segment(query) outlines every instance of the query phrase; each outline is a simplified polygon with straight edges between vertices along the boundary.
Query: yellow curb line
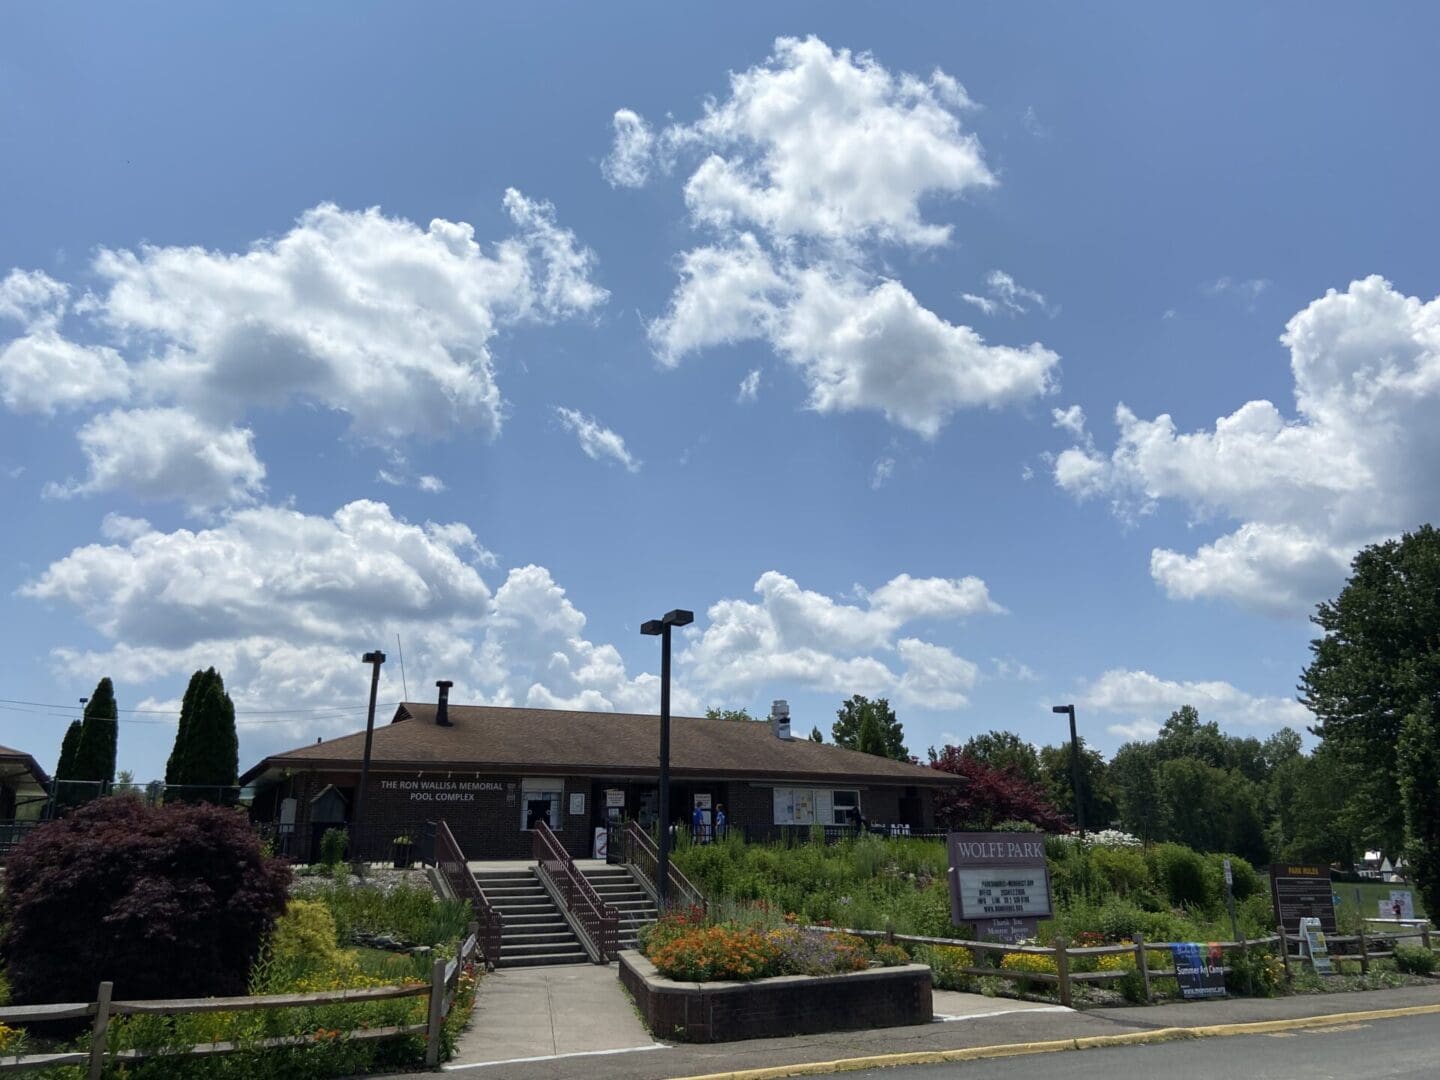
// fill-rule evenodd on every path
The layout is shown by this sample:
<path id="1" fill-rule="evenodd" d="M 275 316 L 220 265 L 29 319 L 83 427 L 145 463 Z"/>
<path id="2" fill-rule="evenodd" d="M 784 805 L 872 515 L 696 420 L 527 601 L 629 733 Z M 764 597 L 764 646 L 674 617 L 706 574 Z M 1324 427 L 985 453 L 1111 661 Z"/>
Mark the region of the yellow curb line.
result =
<path id="1" fill-rule="evenodd" d="M 1189 1027 L 1173 1027 L 1120 1034 L 942 1050 L 885 1054 L 830 1061 L 758 1068 L 687 1077 L 680 1080 L 781 1080 L 788 1077 L 820 1075 L 871 1068 L 979 1060 L 1120 1046 L 1159 1043 L 1184 1039 L 1262 1034 L 1348 1023 L 1440 1013 L 1440 1004 L 1332 1014 L 1292 1019 Z"/>

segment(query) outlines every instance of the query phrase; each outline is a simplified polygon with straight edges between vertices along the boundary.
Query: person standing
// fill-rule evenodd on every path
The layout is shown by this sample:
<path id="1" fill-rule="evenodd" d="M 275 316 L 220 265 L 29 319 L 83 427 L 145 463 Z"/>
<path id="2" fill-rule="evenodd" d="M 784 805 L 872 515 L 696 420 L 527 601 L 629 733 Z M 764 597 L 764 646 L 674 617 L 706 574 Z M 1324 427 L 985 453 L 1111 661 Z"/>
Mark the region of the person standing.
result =
<path id="1" fill-rule="evenodd" d="M 695 843 L 701 843 L 705 842 L 705 820 L 704 811 L 698 804 L 694 806 L 692 813 L 692 838 Z"/>
<path id="2" fill-rule="evenodd" d="M 714 816 L 714 831 L 716 840 L 721 840 L 725 838 L 727 823 L 727 818 L 723 804 L 717 803 Z"/>

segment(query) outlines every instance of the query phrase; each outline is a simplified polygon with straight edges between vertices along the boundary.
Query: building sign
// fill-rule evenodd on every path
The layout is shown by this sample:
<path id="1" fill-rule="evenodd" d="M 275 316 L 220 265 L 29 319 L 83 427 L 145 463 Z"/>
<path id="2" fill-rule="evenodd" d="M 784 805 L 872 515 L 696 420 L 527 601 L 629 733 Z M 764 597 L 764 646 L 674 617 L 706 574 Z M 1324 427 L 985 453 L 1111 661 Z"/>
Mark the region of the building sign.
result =
<path id="1" fill-rule="evenodd" d="M 606 804 L 608 808 L 616 808 L 623 809 L 625 805 L 625 793 L 623 789 L 606 789 Z"/>
<path id="2" fill-rule="evenodd" d="M 1172 943 L 1171 948 L 1177 981 L 1183 999 L 1190 1000 L 1217 998 L 1226 996 L 1223 963 L 1223 951 L 1218 944 L 1182 943 Z"/>
<path id="3" fill-rule="evenodd" d="M 504 783 L 495 781 L 431 780 L 417 779 L 411 780 L 382 779 L 377 782 L 381 791 L 407 792 L 411 801 L 430 802 L 474 802 L 479 792 L 497 792 L 505 790 Z"/>
<path id="4" fill-rule="evenodd" d="M 1318 918 L 1305 917 L 1300 920 L 1299 930 L 1305 942 L 1307 952 L 1315 972 L 1322 975 L 1333 974 L 1331 961 L 1329 957 L 1326 936 L 1322 929 Z"/>
<path id="5" fill-rule="evenodd" d="M 1317 918 L 1324 933 L 1333 934 L 1337 932 L 1330 867 L 1313 865 L 1273 864 L 1270 869 L 1274 906 L 1278 922 L 1288 933 L 1299 933 L 1301 920 L 1305 918 Z"/>
<path id="6" fill-rule="evenodd" d="M 584 816 L 586 812 L 585 807 L 585 797 L 584 793 L 571 793 L 569 797 L 569 812 L 571 816 Z"/>
<path id="7" fill-rule="evenodd" d="M 1039 919 L 1051 917 L 1052 909 L 1043 835 L 1024 833 L 955 833 L 947 835 L 952 924 L 973 923 L 980 935 L 1012 942 L 1035 936 Z"/>

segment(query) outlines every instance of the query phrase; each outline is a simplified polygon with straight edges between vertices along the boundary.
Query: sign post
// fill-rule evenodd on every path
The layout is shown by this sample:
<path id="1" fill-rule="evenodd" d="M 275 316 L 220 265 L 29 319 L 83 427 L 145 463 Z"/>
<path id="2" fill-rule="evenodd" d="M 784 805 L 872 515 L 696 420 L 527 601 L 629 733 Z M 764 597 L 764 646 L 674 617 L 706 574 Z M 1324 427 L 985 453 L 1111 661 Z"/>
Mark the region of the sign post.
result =
<path id="1" fill-rule="evenodd" d="M 954 833 L 947 834 L 952 924 L 974 923 L 977 935 L 1012 943 L 1036 936 L 1039 920 L 1053 914 L 1043 835 L 1030 833 Z"/>
<path id="2" fill-rule="evenodd" d="M 1231 861 L 1228 857 L 1223 860 L 1223 865 L 1227 907 L 1232 927 L 1232 941 L 1239 941 L 1233 893 L 1233 870 Z"/>

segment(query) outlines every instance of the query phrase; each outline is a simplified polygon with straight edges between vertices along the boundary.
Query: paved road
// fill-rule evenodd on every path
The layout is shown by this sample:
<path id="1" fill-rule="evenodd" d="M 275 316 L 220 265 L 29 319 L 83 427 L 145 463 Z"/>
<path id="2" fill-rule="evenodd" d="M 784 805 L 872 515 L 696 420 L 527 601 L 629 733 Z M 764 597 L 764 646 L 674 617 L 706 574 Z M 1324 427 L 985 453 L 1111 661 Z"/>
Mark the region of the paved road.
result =
<path id="1" fill-rule="evenodd" d="M 906 1067 L 844 1074 L 874 1080 L 951 1080 L 1033 1080 L 1037 1077 L 1061 1076 L 1068 1080 L 1147 1080 L 1156 1076 L 1165 1080 L 1434 1080 L 1440 1076 L 1440 1016 L 1420 1016 L 1264 1035 L 1215 1038 L 980 1061 Z"/>

